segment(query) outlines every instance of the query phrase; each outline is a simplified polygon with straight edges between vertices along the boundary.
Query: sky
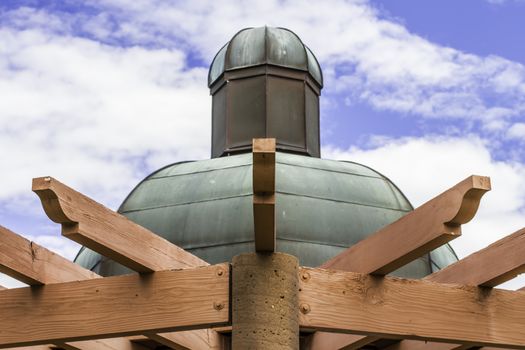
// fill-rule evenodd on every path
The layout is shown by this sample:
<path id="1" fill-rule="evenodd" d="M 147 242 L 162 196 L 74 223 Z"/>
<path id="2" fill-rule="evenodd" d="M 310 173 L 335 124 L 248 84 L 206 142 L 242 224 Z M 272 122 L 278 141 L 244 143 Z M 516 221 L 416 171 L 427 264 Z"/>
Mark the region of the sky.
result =
<path id="1" fill-rule="evenodd" d="M 241 28 L 267 25 L 292 29 L 316 55 L 323 69 L 325 85 L 321 97 L 321 148 L 322 158 L 352 160 L 373 167 L 396 183 L 416 207 L 472 174 L 491 176 L 493 190 L 484 196 L 477 216 L 463 227 L 463 235 L 451 243 L 460 259 L 525 226 L 525 49 L 523 42 L 525 10 L 524 0 L 420 0 L 230 1 L 90 0 L 78 1 L 0 0 L 0 224 L 72 260 L 79 246 L 60 236 L 60 227 L 46 218 L 36 195 L 31 192 L 31 178 L 50 175 L 115 210 L 134 186 L 152 171 L 176 161 L 210 158 L 211 120 L 211 100 L 206 83 L 208 68 L 215 53 Z M 525 278 L 521 276 L 503 286 L 512 289 L 525 286 Z M 0 274 L 0 285 L 12 287 L 20 284 Z"/>

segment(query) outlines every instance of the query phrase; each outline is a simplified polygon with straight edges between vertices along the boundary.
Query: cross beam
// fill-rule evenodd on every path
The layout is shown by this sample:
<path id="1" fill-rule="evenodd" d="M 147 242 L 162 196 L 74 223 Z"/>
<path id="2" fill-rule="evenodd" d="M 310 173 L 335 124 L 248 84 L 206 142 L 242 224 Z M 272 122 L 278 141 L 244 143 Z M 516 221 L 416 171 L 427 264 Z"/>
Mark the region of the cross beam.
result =
<path id="1" fill-rule="evenodd" d="M 482 196 L 490 189 L 490 178 L 473 175 L 464 180 L 396 221 L 386 226 L 325 263 L 320 267 L 339 270 L 385 275 L 457 237 L 461 234 L 461 225 L 471 220 L 475 214 Z M 377 337 L 341 334 L 331 334 L 324 332 L 318 332 L 311 336 L 310 345 L 311 349 L 357 349 L 378 339 Z"/>
<path id="2" fill-rule="evenodd" d="M 53 221 L 62 224 L 62 234 L 66 237 L 86 246 L 91 249 L 137 272 L 148 272 L 172 269 L 189 268 L 208 265 L 208 263 L 137 224 L 56 180 L 50 177 L 33 178 L 33 191 L 40 197 L 45 212 Z M 195 348 L 204 347 L 217 348 L 222 344 L 221 335 L 213 330 L 198 330 L 186 332 L 178 332 L 178 334 L 150 334 L 157 341 L 167 346 L 177 346 L 181 348 Z"/>
<path id="3" fill-rule="evenodd" d="M 442 283 L 456 283 L 489 287 L 494 287 L 513 278 L 518 274 L 525 271 L 525 227 L 497 241 L 485 248 L 449 266 L 426 277 L 425 280 Z M 443 344 L 432 342 L 423 342 L 404 340 L 399 343 L 388 348 L 391 350 L 425 350 L 455 350 L 464 346 L 456 344 Z"/>
<path id="4" fill-rule="evenodd" d="M 211 266 L 175 271 L 160 271 L 153 274 L 143 275 L 136 274 L 46 285 L 42 286 L 11 289 L 0 291 L 0 348 L 64 342 L 139 334 L 150 332 L 155 333 L 225 325 L 229 323 L 229 264 L 222 264 Z"/>
<path id="5" fill-rule="evenodd" d="M 525 293 L 494 289 L 490 290 L 462 285 L 454 285 L 440 284 L 423 280 L 412 280 L 355 273 L 308 268 L 302 268 L 300 284 L 299 300 L 301 309 L 300 324 L 302 328 L 338 332 L 345 332 L 389 338 L 417 339 L 453 343 L 466 343 L 475 346 L 491 346 L 508 348 L 525 349 Z"/>

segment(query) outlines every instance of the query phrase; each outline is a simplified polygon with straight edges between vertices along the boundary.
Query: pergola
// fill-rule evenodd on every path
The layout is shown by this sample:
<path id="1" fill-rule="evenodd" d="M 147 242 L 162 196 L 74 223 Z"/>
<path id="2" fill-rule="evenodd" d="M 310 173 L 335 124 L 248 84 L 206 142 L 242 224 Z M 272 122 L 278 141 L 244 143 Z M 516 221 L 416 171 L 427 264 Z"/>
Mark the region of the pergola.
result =
<path id="1" fill-rule="evenodd" d="M 102 277 L 0 226 L 0 271 L 31 286 L 0 291 L 0 348 L 49 349 L 147 349 L 148 339 L 175 349 L 296 349 L 300 347 L 307 349 L 357 349 L 380 339 L 400 339 L 388 349 L 410 350 L 485 347 L 525 349 L 525 293 L 492 288 L 525 271 L 525 229 L 520 230 L 438 272 L 419 281 L 385 276 L 400 267 L 461 235 L 461 225 L 473 219 L 483 195 L 490 190 L 490 178 L 480 176 L 471 176 L 389 225 L 316 268 L 300 267 L 295 257 L 276 252 L 275 203 L 275 139 L 253 139 L 253 205 L 255 252 L 239 255 L 230 263 L 211 265 L 106 207 L 50 177 L 34 178 L 32 189 L 40 197 L 44 210 L 50 219 L 62 225 L 62 235 L 138 272 L 130 275 Z"/>

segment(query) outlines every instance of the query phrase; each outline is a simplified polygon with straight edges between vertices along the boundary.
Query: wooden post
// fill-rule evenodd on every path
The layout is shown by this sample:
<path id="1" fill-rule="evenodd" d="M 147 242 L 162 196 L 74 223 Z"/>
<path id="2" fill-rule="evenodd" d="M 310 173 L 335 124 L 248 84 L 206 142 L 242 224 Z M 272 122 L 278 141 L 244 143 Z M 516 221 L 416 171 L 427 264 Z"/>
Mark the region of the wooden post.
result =
<path id="1" fill-rule="evenodd" d="M 281 253 L 249 253 L 234 256 L 232 266 L 232 344 L 233 350 L 243 349 L 278 350 L 290 349 L 299 350 L 299 344 L 298 265 L 297 257 Z"/>

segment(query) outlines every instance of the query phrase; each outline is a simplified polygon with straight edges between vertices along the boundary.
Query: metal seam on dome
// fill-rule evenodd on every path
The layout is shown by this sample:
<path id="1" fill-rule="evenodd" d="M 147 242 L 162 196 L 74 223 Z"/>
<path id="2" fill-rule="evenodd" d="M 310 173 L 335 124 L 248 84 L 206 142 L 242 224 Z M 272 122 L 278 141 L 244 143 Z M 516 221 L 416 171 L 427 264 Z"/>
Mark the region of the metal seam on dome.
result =
<path id="1" fill-rule="evenodd" d="M 205 173 L 209 172 L 226 170 L 245 167 L 248 167 L 252 165 L 252 163 L 247 163 L 245 164 L 237 165 L 228 167 L 211 169 L 204 170 L 185 173 L 168 175 L 161 176 L 148 178 L 144 180 L 144 182 L 152 180 L 163 179 L 173 177 L 183 176 L 196 174 Z"/>
<path id="2" fill-rule="evenodd" d="M 246 197 L 254 195 L 250 192 L 249 194 L 243 194 L 232 196 L 221 197 L 217 198 L 180 203 L 170 204 L 159 206 L 142 208 L 138 209 L 132 209 L 119 212 L 123 214 L 160 209 L 188 205 L 232 199 Z M 378 205 L 369 204 L 350 201 L 345 201 L 341 200 L 308 195 L 297 194 L 289 192 L 276 191 L 276 194 L 307 198 L 347 204 L 352 205 L 370 207 L 381 209 L 394 211 L 399 212 L 407 212 L 411 211 L 398 208 L 387 207 L 383 207 Z"/>
<path id="3" fill-rule="evenodd" d="M 412 210 L 405 210 L 400 208 L 384 207 L 377 205 L 362 203 L 355 202 L 351 201 L 345 201 L 336 199 L 319 197 L 310 195 L 298 194 L 291 193 L 289 192 L 277 191 L 275 192 L 281 194 L 285 195 L 289 195 L 299 197 L 315 199 L 333 202 L 343 203 L 353 205 L 369 207 L 402 212 L 408 212 Z"/>

